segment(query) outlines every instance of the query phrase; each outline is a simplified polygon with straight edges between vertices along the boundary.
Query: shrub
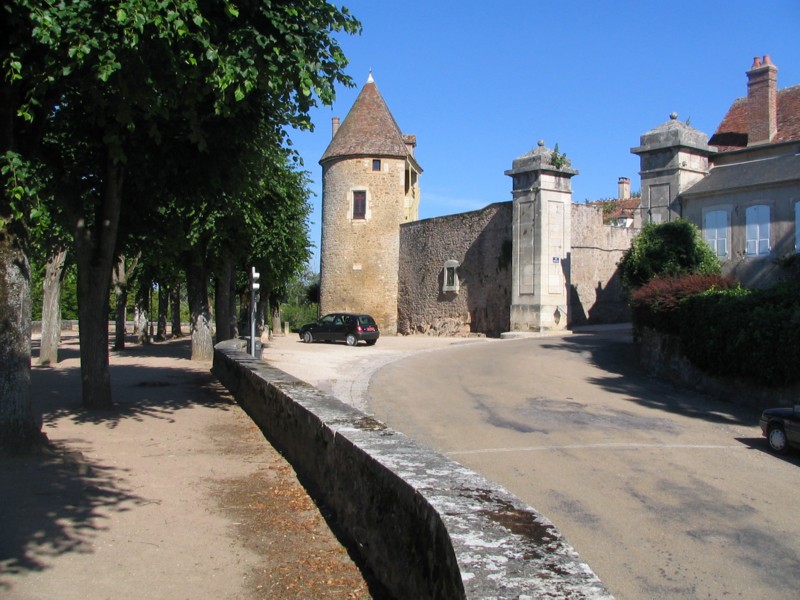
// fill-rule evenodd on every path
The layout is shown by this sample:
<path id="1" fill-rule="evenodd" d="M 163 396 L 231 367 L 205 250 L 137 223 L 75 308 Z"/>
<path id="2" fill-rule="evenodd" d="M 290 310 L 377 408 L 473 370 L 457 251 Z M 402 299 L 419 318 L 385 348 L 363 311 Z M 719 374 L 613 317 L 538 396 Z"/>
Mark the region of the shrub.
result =
<path id="1" fill-rule="evenodd" d="M 716 275 L 688 274 L 690 275 L 656 277 L 631 293 L 632 320 L 635 328 L 650 327 L 665 333 L 678 334 L 681 328 L 681 323 L 685 316 L 680 312 L 681 303 L 684 298 L 711 290 L 725 290 L 737 288 L 739 284 L 732 279 Z"/>
<path id="2" fill-rule="evenodd" d="M 767 290 L 752 290 L 736 289 L 721 291 L 712 291 L 689 297 L 681 304 L 682 326 L 680 330 L 681 344 L 687 357 L 700 368 L 714 375 L 741 377 L 764 386 L 783 386 L 800 382 L 800 317 L 800 284 L 794 282 L 781 284 Z"/>
<path id="3" fill-rule="evenodd" d="M 303 303 L 301 304 L 281 304 L 281 316 L 283 321 L 289 322 L 290 330 L 297 331 L 303 325 L 317 320 L 318 316 L 318 304 Z"/>
<path id="4" fill-rule="evenodd" d="M 676 276 L 693 273 L 708 275 L 718 275 L 720 271 L 719 261 L 710 247 L 703 239 L 698 229 L 690 222 L 682 220 L 659 224 L 648 224 L 643 227 L 641 232 L 633 241 L 632 245 L 624 254 L 619 264 L 622 282 L 625 287 L 630 290 L 640 287 L 657 276 Z"/>

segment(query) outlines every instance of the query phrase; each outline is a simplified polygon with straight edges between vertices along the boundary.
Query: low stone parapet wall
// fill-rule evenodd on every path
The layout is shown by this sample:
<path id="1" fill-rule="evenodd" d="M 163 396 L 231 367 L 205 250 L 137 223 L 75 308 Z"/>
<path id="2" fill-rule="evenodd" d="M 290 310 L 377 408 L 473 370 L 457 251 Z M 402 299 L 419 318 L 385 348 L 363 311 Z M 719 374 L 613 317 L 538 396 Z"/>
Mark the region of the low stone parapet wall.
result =
<path id="1" fill-rule="evenodd" d="M 547 519 L 503 489 L 461 465 L 422 446 L 363 413 L 244 352 L 244 342 L 233 340 L 216 345 L 212 370 L 261 429 L 269 441 L 292 464 L 304 484 L 332 510 L 339 526 L 378 580 L 397 598 L 565 598 L 606 599 L 611 597 L 599 579 Z"/>
<path id="2" fill-rule="evenodd" d="M 756 385 L 741 379 L 716 377 L 708 374 L 697 367 L 688 359 L 681 348 L 680 339 L 676 336 L 665 334 L 646 327 L 640 334 L 639 360 L 641 365 L 650 375 L 679 382 L 686 386 L 709 395 L 716 399 L 754 408 L 760 411 L 769 408 L 781 406 L 792 406 L 800 401 L 800 385 L 771 388 Z"/>

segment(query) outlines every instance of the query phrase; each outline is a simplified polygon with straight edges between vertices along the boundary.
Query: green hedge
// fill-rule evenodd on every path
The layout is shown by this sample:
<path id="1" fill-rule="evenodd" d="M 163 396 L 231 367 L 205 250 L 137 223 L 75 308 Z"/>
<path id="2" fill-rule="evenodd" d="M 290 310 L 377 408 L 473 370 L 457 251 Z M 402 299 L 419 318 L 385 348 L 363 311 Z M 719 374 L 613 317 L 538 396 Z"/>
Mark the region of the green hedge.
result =
<path id="1" fill-rule="evenodd" d="M 686 298 L 681 304 L 682 324 L 680 335 L 683 350 L 690 360 L 705 371 L 716 375 L 741 377 L 767 387 L 777 387 L 800 382 L 800 285 L 792 283 L 777 286 L 767 290 L 735 290 L 710 292 Z"/>
<path id="2" fill-rule="evenodd" d="M 655 280 L 634 293 L 632 300 L 634 327 L 651 327 L 662 332 L 679 336 L 683 353 L 697 366 L 712 375 L 743 378 L 757 384 L 769 387 L 779 387 L 800 382 L 800 283 L 784 283 L 767 290 L 749 290 L 719 282 L 703 290 L 702 278 L 687 277 L 668 280 Z"/>

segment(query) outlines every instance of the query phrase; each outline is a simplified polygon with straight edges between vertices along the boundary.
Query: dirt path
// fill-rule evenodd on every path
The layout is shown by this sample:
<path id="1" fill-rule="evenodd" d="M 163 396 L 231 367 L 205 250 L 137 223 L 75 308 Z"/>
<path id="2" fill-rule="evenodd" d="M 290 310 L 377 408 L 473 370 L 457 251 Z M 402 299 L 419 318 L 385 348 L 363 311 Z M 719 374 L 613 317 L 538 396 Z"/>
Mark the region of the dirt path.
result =
<path id="1" fill-rule="evenodd" d="M 290 468 L 209 372 L 210 364 L 190 362 L 189 340 L 184 339 L 130 349 L 111 355 L 111 377 L 116 407 L 107 413 L 86 413 L 80 409 L 80 382 L 77 337 L 65 337 L 57 367 L 33 367 L 33 403 L 55 452 L 34 458 L 0 457 L 0 596 L 11 599 L 156 598 L 377 598 Z"/>

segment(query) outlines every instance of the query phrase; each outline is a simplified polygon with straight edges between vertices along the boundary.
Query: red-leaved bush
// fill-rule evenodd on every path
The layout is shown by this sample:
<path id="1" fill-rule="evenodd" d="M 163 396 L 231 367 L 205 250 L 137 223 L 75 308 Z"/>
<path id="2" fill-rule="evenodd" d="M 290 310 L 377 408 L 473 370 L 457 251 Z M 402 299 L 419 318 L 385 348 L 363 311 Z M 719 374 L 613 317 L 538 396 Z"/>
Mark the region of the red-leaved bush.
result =
<path id="1" fill-rule="evenodd" d="M 739 287 L 739 283 L 730 278 L 717 275 L 689 274 L 691 275 L 657 277 L 635 290 L 631 295 L 632 320 L 635 327 L 651 327 L 666 333 L 675 333 L 679 332 L 678 311 L 681 300 L 687 297 L 705 292 L 712 289 L 721 290 L 731 289 Z"/>

